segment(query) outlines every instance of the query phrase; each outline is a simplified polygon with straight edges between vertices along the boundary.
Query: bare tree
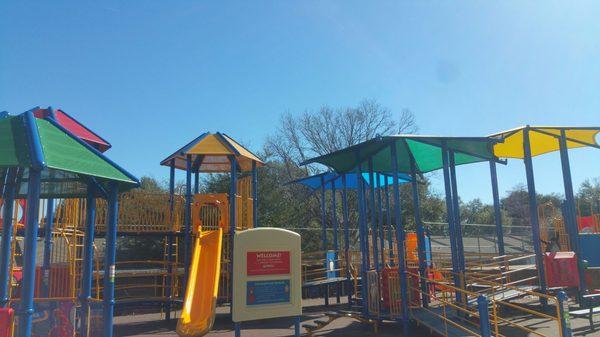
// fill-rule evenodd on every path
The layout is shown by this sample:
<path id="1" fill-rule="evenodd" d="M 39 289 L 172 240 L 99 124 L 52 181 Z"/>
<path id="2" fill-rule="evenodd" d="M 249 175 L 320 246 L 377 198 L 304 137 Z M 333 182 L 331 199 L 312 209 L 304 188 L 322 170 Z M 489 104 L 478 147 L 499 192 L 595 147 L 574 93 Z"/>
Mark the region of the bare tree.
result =
<path id="1" fill-rule="evenodd" d="M 296 168 L 301 162 L 313 157 L 329 153 L 373 138 L 379 135 L 388 135 L 398 133 L 413 133 L 418 131 L 413 113 L 407 109 L 403 109 L 397 119 L 390 110 L 371 99 L 364 99 L 356 107 L 333 108 L 329 106 L 322 106 L 318 111 L 305 111 L 301 116 L 294 116 L 288 112 L 283 115 L 276 133 L 268 138 L 265 147 L 265 154 L 285 163 L 290 178 L 294 178 L 298 172 Z M 320 169 L 317 167 L 308 167 L 306 173 L 314 173 Z"/>

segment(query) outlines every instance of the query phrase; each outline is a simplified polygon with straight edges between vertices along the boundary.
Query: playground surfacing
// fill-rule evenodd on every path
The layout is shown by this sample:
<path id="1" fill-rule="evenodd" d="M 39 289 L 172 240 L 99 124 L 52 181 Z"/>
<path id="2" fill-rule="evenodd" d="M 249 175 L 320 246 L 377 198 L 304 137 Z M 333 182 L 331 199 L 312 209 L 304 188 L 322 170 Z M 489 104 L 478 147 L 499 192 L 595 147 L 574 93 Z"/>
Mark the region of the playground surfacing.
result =
<path id="1" fill-rule="evenodd" d="M 357 337 L 361 336 L 398 337 L 419 337 L 438 336 L 424 327 L 413 324 L 409 336 L 404 336 L 398 323 L 385 321 L 379 325 L 379 331 L 374 333 L 372 326 L 358 322 L 349 318 L 340 318 L 319 331 L 315 332 L 314 336 L 340 336 Z M 115 317 L 115 336 L 147 336 L 166 337 L 177 336 L 176 329 L 177 320 L 173 319 L 169 322 L 164 321 L 159 313 L 150 313 Z M 244 323 L 242 337 L 274 337 L 293 336 L 293 318 L 282 318 L 280 319 L 262 320 Z M 317 319 L 322 318 L 325 312 L 336 310 L 347 310 L 347 304 L 343 302 L 338 305 L 323 306 L 323 299 L 311 299 L 303 301 L 303 310 L 302 323 L 309 323 Z M 234 332 L 228 314 L 228 308 L 220 307 L 218 311 L 213 329 L 205 336 L 212 337 L 234 337 Z M 594 332 L 589 327 L 589 321 L 585 318 L 572 318 L 571 323 L 573 330 L 573 336 L 600 337 L 600 320 L 596 319 Z M 559 336 L 553 325 L 546 320 L 524 317 L 520 323 L 546 336 Z M 523 337 L 534 336 L 534 334 L 526 334 L 517 329 L 504 328 L 500 333 L 505 336 L 516 337 Z M 335 298 L 330 298 L 331 303 L 335 303 Z M 304 328 L 301 335 L 306 336 Z"/>

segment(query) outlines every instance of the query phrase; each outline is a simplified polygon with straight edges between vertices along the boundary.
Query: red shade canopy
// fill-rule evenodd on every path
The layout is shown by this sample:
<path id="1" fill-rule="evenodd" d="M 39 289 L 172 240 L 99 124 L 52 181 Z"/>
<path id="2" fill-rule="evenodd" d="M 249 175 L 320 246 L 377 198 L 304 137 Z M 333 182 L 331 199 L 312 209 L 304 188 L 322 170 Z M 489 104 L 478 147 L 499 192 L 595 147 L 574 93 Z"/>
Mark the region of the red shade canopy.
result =
<path id="1" fill-rule="evenodd" d="M 54 111 L 54 118 L 58 123 L 69 131 L 101 152 L 107 151 L 112 145 L 92 131 L 72 117 L 63 111 L 58 109 Z M 49 117 L 50 113 L 49 109 L 42 109 L 40 108 L 34 112 L 35 117 L 40 118 L 44 118 Z"/>

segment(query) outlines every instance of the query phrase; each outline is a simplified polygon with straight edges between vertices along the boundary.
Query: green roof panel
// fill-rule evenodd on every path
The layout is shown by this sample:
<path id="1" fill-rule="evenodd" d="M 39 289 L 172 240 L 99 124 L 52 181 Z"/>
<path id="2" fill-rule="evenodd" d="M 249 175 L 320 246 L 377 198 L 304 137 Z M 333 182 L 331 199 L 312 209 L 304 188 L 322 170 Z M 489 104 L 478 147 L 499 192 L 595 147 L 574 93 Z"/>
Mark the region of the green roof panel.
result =
<path id="1" fill-rule="evenodd" d="M 70 135 L 69 135 L 47 121 L 42 119 L 36 119 L 39 134 L 46 163 L 49 168 L 112 180 L 131 183 L 136 183 L 125 174 L 103 158 L 81 144 Z"/>
<path id="2" fill-rule="evenodd" d="M 24 127 L 22 123 L 22 119 L 17 116 L 11 116 L 0 119 L 0 167 L 30 166 L 29 153 L 25 136 Z"/>

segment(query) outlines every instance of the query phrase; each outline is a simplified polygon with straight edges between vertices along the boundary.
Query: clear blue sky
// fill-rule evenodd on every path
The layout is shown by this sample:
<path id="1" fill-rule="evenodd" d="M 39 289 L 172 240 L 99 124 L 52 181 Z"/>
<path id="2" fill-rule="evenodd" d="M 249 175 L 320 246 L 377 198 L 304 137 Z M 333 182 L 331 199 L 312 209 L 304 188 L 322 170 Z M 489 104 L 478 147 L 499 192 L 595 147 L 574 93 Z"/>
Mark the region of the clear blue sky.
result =
<path id="1" fill-rule="evenodd" d="M 354 105 L 363 98 L 373 98 L 396 112 L 407 107 L 415 113 L 422 134 L 481 136 L 523 124 L 600 126 L 600 2 L 511 1 L 492 2 L 412 1 L 230 1 L 85 1 L 38 1 L 40 2 L 3 1 L 0 5 L 0 109 L 17 114 L 35 105 L 63 108 L 114 144 L 108 155 L 138 176 L 151 175 L 161 179 L 167 177 L 167 169 L 157 165 L 161 159 L 205 130 L 225 132 L 258 150 L 284 111 L 297 113 L 326 104 L 334 106 Z M 459 191 L 464 200 L 478 197 L 490 201 L 489 174 L 485 164 L 459 168 Z M 562 192 L 559 158 L 555 154 L 534 160 L 539 192 Z M 572 151 L 572 171 L 576 185 L 586 178 L 600 176 L 600 151 L 593 149 Z M 499 170 L 501 192 L 524 180 L 523 163 L 518 160 Z"/>

